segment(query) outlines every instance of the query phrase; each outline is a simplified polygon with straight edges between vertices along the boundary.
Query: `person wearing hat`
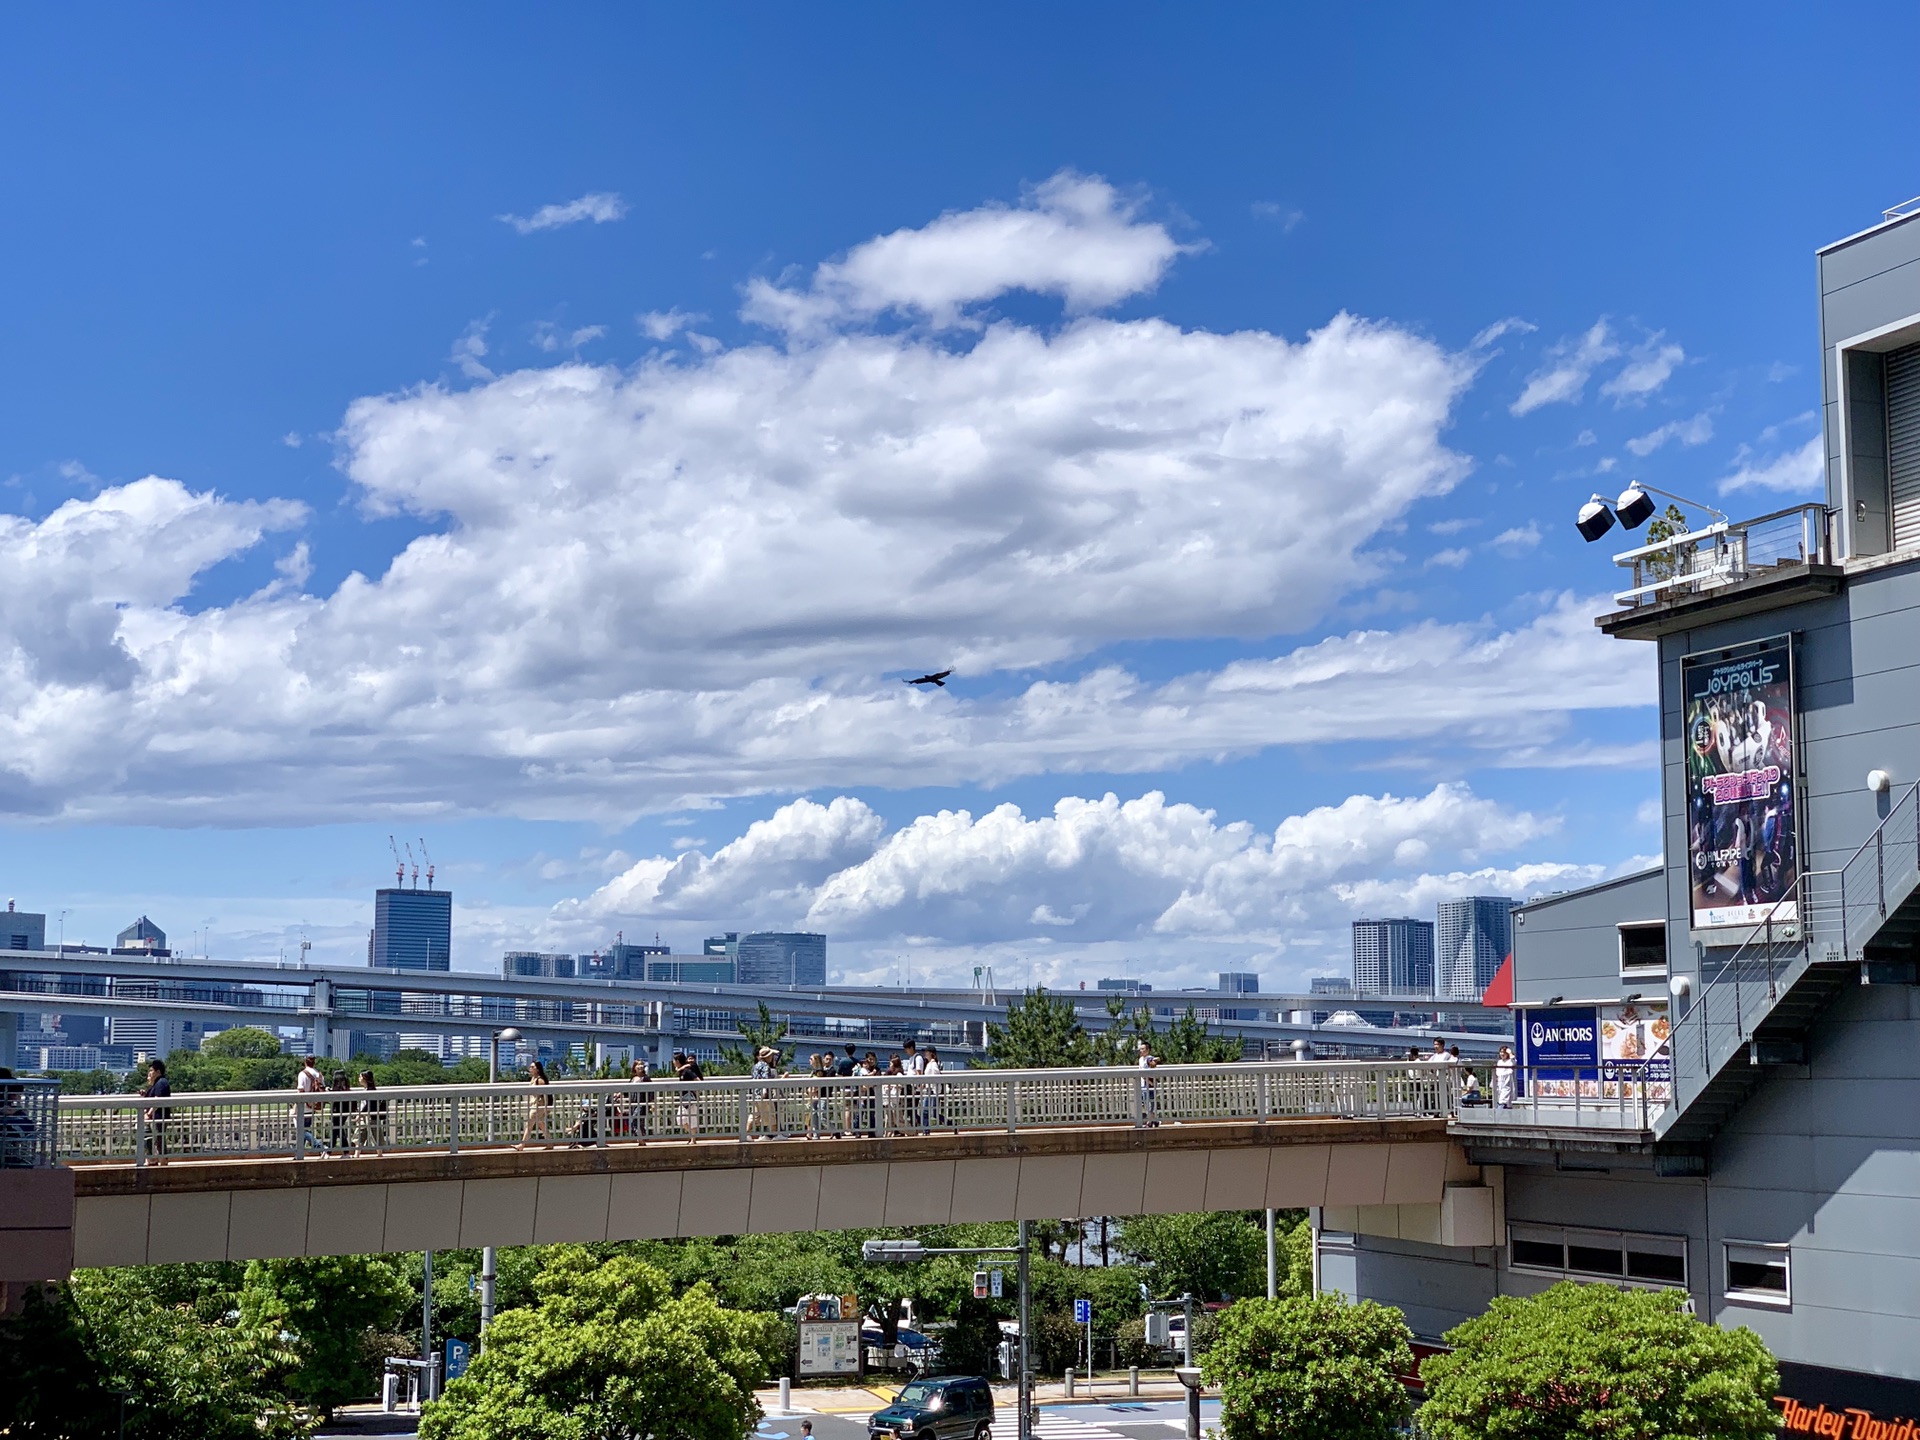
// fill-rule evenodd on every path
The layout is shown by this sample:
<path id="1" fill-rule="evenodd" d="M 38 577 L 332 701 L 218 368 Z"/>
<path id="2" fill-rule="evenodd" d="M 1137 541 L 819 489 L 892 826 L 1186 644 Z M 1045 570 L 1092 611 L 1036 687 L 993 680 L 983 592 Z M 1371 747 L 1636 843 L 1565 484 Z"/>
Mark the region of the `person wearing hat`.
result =
<path id="1" fill-rule="evenodd" d="M 771 1088 L 763 1087 L 750 1092 L 752 1107 L 747 1133 L 749 1139 L 768 1138 L 776 1132 L 776 1102 Z M 771 1046 L 760 1046 L 750 1073 L 753 1079 L 767 1081 L 778 1079 L 779 1050 Z"/>

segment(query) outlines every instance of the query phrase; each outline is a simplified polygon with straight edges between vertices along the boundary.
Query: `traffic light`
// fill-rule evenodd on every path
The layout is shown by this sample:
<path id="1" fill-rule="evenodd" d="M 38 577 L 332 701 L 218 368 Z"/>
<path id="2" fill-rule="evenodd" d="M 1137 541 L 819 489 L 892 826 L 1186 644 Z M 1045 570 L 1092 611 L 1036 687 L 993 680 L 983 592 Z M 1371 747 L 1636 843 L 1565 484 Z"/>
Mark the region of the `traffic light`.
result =
<path id="1" fill-rule="evenodd" d="M 989 1292 L 989 1279 L 988 1272 L 984 1269 L 977 1269 L 973 1275 L 973 1298 L 982 1299 L 988 1298 Z"/>

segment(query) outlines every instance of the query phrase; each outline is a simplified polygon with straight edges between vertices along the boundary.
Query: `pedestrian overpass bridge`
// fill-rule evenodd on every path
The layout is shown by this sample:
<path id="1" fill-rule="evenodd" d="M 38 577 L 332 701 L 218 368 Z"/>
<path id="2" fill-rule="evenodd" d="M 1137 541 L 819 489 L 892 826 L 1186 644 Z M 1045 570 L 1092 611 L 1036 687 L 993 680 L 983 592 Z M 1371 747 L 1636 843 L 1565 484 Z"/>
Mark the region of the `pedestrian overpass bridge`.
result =
<path id="1" fill-rule="evenodd" d="M 1327 1207 L 1356 1227 L 1451 1245 L 1492 1245 L 1500 1229 L 1498 1171 L 1477 1169 L 1447 1132 L 1458 1094 L 1455 1067 L 1398 1061 L 946 1072 L 936 1081 L 893 1078 L 521 1083 L 318 1093 L 191 1093 L 154 1104 L 133 1096 L 64 1096 L 49 1111 L 52 1166 L 0 1171 L 0 1192 L 17 1191 L 0 1222 L 0 1281 L 54 1278 L 74 1267 L 1212 1210 Z"/>

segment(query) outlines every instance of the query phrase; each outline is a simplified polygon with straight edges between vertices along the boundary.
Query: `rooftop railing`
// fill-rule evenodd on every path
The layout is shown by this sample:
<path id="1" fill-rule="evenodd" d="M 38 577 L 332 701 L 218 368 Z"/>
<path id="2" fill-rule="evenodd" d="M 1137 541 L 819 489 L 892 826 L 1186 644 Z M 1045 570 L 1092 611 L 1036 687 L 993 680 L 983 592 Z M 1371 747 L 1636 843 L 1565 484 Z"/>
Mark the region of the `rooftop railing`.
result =
<path id="1" fill-rule="evenodd" d="M 1831 513 L 1825 506 L 1808 504 L 1737 522 L 1723 521 L 1617 554 L 1614 562 L 1632 573 L 1632 586 L 1614 596 L 1617 606 L 1632 609 L 1697 595 L 1795 567 L 1833 563 Z"/>
<path id="2" fill-rule="evenodd" d="M 1443 1118 L 1453 1113 L 1460 1067 L 1402 1061 L 1387 1063 L 1272 1062 L 1113 1068 L 947 1071 L 936 1077 L 884 1076 L 841 1078 L 794 1076 L 772 1079 L 527 1082 L 319 1092 L 196 1092 L 152 1100 L 130 1095 L 60 1097 L 58 1157 L 68 1163 L 148 1164 L 230 1159 L 435 1153 L 513 1146 L 584 1146 L 811 1137 L 886 1138 L 934 1133 L 1025 1132 L 1064 1127 L 1161 1125 L 1325 1119 Z"/>

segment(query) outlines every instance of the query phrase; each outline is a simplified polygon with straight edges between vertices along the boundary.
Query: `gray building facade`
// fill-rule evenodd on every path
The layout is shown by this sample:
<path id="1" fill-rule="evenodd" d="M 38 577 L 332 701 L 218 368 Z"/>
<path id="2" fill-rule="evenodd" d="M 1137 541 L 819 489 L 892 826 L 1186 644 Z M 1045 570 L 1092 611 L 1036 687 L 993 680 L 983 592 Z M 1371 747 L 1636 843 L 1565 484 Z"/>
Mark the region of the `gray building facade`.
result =
<path id="1" fill-rule="evenodd" d="M 822 934 L 798 932 L 752 932 L 739 937 L 735 951 L 737 984 L 753 984 L 821 986 L 826 984 L 826 937 Z"/>
<path id="2" fill-rule="evenodd" d="M 378 968 L 449 971 L 452 898 L 450 891 L 391 888 L 377 889 L 375 922 L 369 943 L 369 965 Z"/>
<path id="3" fill-rule="evenodd" d="M 1544 1018 L 1635 1016 L 1654 1052 L 1635 1087 L 1600 1063 L 1580 1121 L 1537 1070 L 1533 1099 L 1457 1120 L 1452 1128 L 1501 1193 L 1494 1245 L 1452 1248 L 1410 1238 L 1393 1216 L 1325 1212 L 1319 1246 L 1328 1286 L 1402 1306 L 1417 1332 L 1434 1339 L 1502 1294 L 1527 1294 L 1563 1279 L 1685 1288 L 1701 1317 L 1758 1331 L 1782 1363 L 1781 1403 L 1858 1410 L 1881 1424 L 1920 1421 L 1920 788 L 1920 249 L 1920 213 L 1903 214 L 1827 248 L 1818 259 L 1826 470 L 1826 503 L 1734 522 L 1690 548 L 1676 578 L 1625 591 L 1599 625 L 1612 636 L 1657 647 L 1665 861 L 1660 867 L 1517 908 L 1513 918 L 1516 1043 Z M 1703 720 L 1689 676 L 1760 653 L 1777 657 L 1786 735 L 1772 715 Z M 1751 723 L 1778 743 L 1699 783 L 1713 754 Z M 1716 828 L 1718 806 L 1767 796 L 1767 831 Z M 1729 922 L 1701 902 L 1714 891 L 1741 912 Z M 1780 893 L 1751 904 L 1771 868 Z M 1727 833 L 1739 835 L 1737 865 L 1720 848 Z"/>
<path id="4" fill-rule="evenodd" d="M 1386 919 L 1361 919 L 1352 923 L 1353 969 L 1353 992 L 1359 994 L 1431 992 L 1434 981 L 1434 924 L 1414 918 L 1405 917 Z"/>

